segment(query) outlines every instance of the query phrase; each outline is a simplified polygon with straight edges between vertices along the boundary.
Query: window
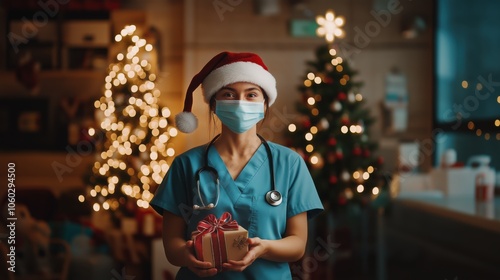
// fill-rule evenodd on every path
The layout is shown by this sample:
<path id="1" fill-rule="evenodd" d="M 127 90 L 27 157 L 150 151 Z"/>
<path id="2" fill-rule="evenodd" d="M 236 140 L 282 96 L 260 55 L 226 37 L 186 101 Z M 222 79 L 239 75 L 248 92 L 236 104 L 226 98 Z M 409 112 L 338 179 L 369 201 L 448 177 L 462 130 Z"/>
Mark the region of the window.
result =
<path id="1" fill-rule="evenodd" d="M 487 0 L 469 1 L 438 0 L 435 38 L 435 96 L 434 119 L 435 131 L 441 131 L 436 139 L 436 156 L 439 157 L 447 148 L 454 148 L 457 152 L 459 161 L 466 163 L 471 156 L 479 154 L 491 155 L 492 161 L 490 165 L 500 171 L 500 37 L 498 33 L 500 26 L 500 17 L 497 13 L 500 9 L 500 2 Z"/>

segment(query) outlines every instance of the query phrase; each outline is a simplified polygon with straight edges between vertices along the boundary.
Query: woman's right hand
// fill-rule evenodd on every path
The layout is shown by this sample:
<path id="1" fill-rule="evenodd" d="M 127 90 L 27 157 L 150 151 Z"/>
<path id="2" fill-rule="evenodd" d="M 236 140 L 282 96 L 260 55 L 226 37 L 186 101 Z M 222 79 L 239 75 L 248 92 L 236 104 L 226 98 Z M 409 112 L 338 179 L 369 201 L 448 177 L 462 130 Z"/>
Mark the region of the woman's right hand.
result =
<path id="1" fill-rule="evenodd" d="M 204 262 L 197 260 L 194 254 L 193 243 L 193 242 L 194 241 L 190 240 L 186 242 L 186 251 L 185 249 L 186 255 L 187 265 L 186 265 L 188 269 L 189 269 L 198 276 L 201 277 L 208 277 L 213 276 L 217 274 L 217 269 L 213 267 L 211 263 L 209 262 Z"/>

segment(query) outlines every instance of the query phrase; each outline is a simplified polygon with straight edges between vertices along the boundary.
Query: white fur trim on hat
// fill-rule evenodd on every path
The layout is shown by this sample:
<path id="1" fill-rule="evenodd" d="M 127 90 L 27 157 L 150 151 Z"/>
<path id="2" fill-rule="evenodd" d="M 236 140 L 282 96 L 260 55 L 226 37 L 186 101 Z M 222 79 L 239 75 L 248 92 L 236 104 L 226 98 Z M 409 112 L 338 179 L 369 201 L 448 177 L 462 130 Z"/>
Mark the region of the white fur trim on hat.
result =
<path id="1" fill-rule="evenodd" d="M 193 113 L 189 112 L 181 112 L 175 116 L 175 120 L 176 126 L 180 131 L 186 133 L 190 133 L 197 129 L 198 123 L 198 121 L 196 117 Z"/>
<path id="2" fill-rule="evenodd" d="M 277 96 L 276 81 L 272 74 L 256 63 L 250 62 L 241 61 L 227 64 L 215 69 L 203 80 L 202 85 L 203 93 L 205 102 L 209 103 L 212 96 L 223 87 L 236 82 L 245 82 L 252 83 L 261 87 L 268 97 L 269 107 L 273 104 Z"/>

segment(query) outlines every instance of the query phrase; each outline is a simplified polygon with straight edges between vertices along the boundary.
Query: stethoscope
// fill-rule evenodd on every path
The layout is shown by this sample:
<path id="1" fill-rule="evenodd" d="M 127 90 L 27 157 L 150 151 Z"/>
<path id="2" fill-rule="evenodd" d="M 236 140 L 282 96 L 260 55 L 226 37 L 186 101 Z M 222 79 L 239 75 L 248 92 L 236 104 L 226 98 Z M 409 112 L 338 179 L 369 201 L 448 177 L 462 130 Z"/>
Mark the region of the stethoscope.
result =
<path id="1" fill-rule="evenodd" d="M 217 139 L 219 138 L 220 134 L 213 138 L 211 142 L 207 146 L 204 155 L 204 166 L 197 170 L 195 176 L 197 187 L 197 193 L 202 206 L 194 204 L 192 209 L 199 210 L 205 210 L 212 209 L 216 207 L 218 203 L 220 195 L 220 186 L 218 173 L 216 169 L 208 165 L 208 153 L 210 148 Z M 258 134 L 257 135 L 260 139 L 262 143 L 265 147 L 268 158 L 270 171 L 270 176 L 271 190 L 266 193 L 265 198 L 266 202 L 272 206 L 279 206 L 282 202 L 282 196 L 280 192 L 275 189 L 274 168 L 271 150 L 266 140 Z M 205 171 L 210 172 L 214 176 L 216 184 L 216 196 L 215 203 L 210 203 L 206 204 L 202 197 L 200 185 L 200 174 Z"/>

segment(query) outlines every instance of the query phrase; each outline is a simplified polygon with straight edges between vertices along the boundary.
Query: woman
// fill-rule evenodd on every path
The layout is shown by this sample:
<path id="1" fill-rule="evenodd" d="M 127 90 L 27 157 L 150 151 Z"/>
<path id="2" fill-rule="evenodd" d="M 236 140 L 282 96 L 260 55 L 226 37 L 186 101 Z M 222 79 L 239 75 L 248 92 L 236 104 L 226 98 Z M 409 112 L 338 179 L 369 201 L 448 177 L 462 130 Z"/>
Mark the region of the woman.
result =
<path id="1" fill-rule="evenodd" d="M 197 120 L 191 112 L 193 91 L 201 84 L 205 101 L 210 105 L 210 109 L 222 122 L 222 131 L 210 144 L 194 148 L 176 157 L 151 203 L 152 207 L 163 216 L 163 237 L 166 256 L 171 263 L 181 267 L 176 279 L 193 279 L 212 276 L 217 279 L 292 279 L 288 263 L 299 260 L 305 252 L 307 236 L 307 220 L 318 214 L 323 209 L 310 175 L 303 160 L 298 154 L 283 146 L 265 141 L 257 133 L 257 123 L 263 119 L 266 111 L 274 102 L 277 96 L 275 81 L 258 55 L 250 53 L 235 53 L 223 52 L 214 57 L 193 79 L 188 88 L 183 112 L 175 117 L 178 129 L 188 133 L 197 128 Z M 219 217 L 225 212 L 229 212 L 239 225 L 248 230 L 248 252 L 242 260 L 225 262 L 221 271 L 211 267 L 210 263 L 197 260 L 193 252 L 192 232 L 196 230 L 197 223 L 211 213 Z M 200 194 L 195 177 L 199 169 Z M 219 178 L 219 187 L 214 178 L 216 172 Z M 277 193 L 272 193 L 273 182 Z M 211 172 L 207 166 L 216 169 Z"/>

